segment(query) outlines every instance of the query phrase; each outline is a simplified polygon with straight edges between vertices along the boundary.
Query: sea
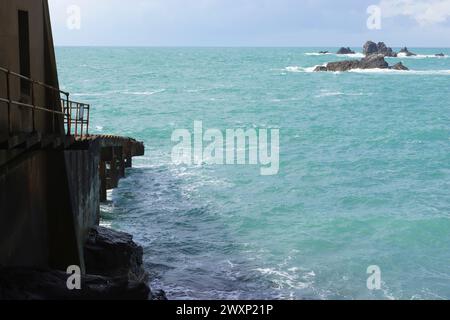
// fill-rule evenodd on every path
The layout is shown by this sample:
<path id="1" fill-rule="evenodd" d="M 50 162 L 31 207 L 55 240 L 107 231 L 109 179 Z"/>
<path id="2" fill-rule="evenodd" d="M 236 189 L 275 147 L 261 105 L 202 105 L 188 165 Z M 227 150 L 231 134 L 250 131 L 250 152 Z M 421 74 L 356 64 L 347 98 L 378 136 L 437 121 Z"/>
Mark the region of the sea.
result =
<path id="1" fill-rule="evenodd" d="M 102 205 L 102 225 L 131 233 L 144 250 L 144 266 L 151 276 L 152 289 L 164 289 L 169 299 L 343 299 L 450 299 L 450 48 L 410 48 L 417 56 L 386 59 L 391 65 L 402 61 L 411 71 L 372 70 L 314 73 L 314 67 L 328 62 L 362 58 L 361 48 L 355 48 L 355 55 L 316 54 L 320 51 L 336 52 L 338 48 L 157 48 L 57 47 L 56 52 L 61 88 L 71 93 L 70 99 L 91 104 L 90 133 L 130 136 L 145 142 L 146 156 L 136 158 L 118 188 L 108 193 L 108 202 Z M 178 129 L 193 130 L 194 121 L 201 121 L 206 129 L 279 129 L 280 160 L 278 175 L 263 176 L 256 165 L 176 164 L 172 159 L 172 133 Z"/>

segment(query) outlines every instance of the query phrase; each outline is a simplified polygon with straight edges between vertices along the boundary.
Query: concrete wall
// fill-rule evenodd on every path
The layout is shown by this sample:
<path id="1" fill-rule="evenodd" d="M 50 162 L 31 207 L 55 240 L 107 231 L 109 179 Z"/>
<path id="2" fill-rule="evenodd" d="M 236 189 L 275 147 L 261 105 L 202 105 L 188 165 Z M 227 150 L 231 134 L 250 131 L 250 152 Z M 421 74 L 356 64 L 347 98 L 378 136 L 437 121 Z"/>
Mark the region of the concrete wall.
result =
<path id="1" fill-rule="evenodd" d="M 0 173 L 0 265 L 47 266 L 49 253 L 48 245 L 47 204 L 47 188 L 43 187 L 47 179 L 47 154 L 43 152 L 34 152 L 17 164 L 10 165 L 7 169 Z"/>
<path id="2" fill-rule="evenodd" d="M 9 266 L 20 266 L 49 267 L 64 270 L 70 265 L 78 265 L 84 268 L 83 247 L 88 235 L 89 229 L 98 224 L 100 213 L 100 183 L 98 166 L 100 161 L 100 153 L 98 145 L 93 142 L 87 150 L 54 150 L 36 151 L 18 158 L 13 162 L 0 169 L 0 265 Z"/>
<path id="3" fill-rule="evenodd" d="M 100 152 L 97 145 L 92 144 L 90 148 L 86 150 L 69 150 L 64 152 L 68 175 L 69 184 L 69 188 L 71 196 L 72 213 L 74 218 L 75 230 L 78 241 L 78 250 L 81 258 L 83 258 L 83 247 L 88 236 L 90 230 L 93 226 L 98 225 L 100 218 L 100 179 L 99 174 Z"/>
<path id="4" fill-rule="evenodd" d="M 30 50 L 30 71 L 32 79 L 58 87 L 58 81 L 56 63 L 47 0 L 0 0 L 0 66 L 20 74 L 18 10 L 23 10 L 29 12 Z M 12 118 L 12 127 L 14 132 L 30 132 L 32 128 L 32 118 L 30 108 L 13 106 L 11 114 Z M 60 108 L 52 91 L 35 85 L 35 102 L 38 106 L 56 110 Z M 36 126 L 38 132 L 48 133 L 53 132 L 51 118 L 47 112 L 36 112 Z M 20 95 L 20 80 L 16 78 L 11 78 L 12 99 L 30 104 L 31 99 Z M 7 104 L 0 102 L 0 133 L 7 132 Z M 6 77 L 0 72 L 0 97 L 6 98 Z M 63 129 L 62 118 L 60 118 L 56 130 L 60 133 Z"/>

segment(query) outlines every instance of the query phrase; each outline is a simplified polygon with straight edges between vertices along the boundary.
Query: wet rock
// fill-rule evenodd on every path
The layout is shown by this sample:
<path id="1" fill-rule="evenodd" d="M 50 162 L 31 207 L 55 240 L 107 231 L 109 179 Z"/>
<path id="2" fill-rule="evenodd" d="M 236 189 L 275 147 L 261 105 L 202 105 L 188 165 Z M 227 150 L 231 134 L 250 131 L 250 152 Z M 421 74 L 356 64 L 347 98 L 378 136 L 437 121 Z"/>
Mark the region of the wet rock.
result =
<path id="1" fill-rule="evenodd" d="M 375 55 L 371 55 L 362 59 L 359 63 L 359 68 L 362 69 L 384 69 L 389 67 L 389 64 L 385 61 L 384 56 L 383 54 L 379 54 Z"/>
<path id="2" fill-rule="evenodd" d="M 134 242 L 132 236 L 126 233 L 120 232 L 102 227 L 95 227 L 90 232 L 85 248 L 85 256 L 86 272 L 90 274 L 111 277 L 124 277 L 132 281 L 144 282 L 148 282 L 148 275 L 143 266 L 143 249 Z"/>
<path id="3" fill-rule="evenodd" d="M 443 53 L 439 53 L 434 55 L 437 57 L 443 57 L 447 56 Z"/>
<path id="4" fill-rule="evenodd" d="M 407 71 L 410 69 L 405 66 L 404 66 L 402 62 L 400 62 L 396 64 L 389 68 L 395 70 Z"/>
<path id="5" fill-rule="evenodd" d="M 342 47 L 338 50 L 337 54 L 341 55 L 346 54 L 355 54 L 355 52 L 348 47 L 347 48 L 343 47 Z"/>
<path id="6" fill-rule="evenodd" d="M 410 56 L 417 56 L 417 54 L 410 52 L 407 47 L 405 47 L 401 49 L 399 53 L 400 55 L 400 53 L 409 57 Z"/>
<path id="7" fill-rule="evenodd" d="M 327 54 L 330 52 L 328 51 L 319 51 L 319 54 Z"/>
<path id="8" fill-rule="evenodd" d="M 392 48 L 386 46 L 385 42 L 380 42 L 377 44 L 371 41 L 367 41 L 364 46 L 363 49 L 363 53 L 367 56 L 373 55 L 376 54 L 380 54 L 384 56 L 385 57 L 397 57 L 397 53 L 394 52 Z"/>
<path id="9" fill-rule="evenodd" d="M 150 296 L 150 289 L 145 283 L 133 281 L 130 281 L 126 278 L 113 278 L 91 275 L 81 276 L 81 290 L 69 290 L 67 287 L 67 280 L 69 276 L 64 272 L 53 270 L 45 270 L 29 268 L 13 268 L 0 268 L 0 300 L 148 300 Z"/>
<path id="10" fill-rule="evenodd" d="M 166 294 L 163 290 L 157 290 L 152 292 L 151 300 L 158 301 L 164 301 L 168 300 Z"/>
<path id="11" fill-rule="evenodd" d="M 322 71 L 341 72 L 347 71 L 355 69 L 385 69 L 390 68 L 388 64 L 385 60 L 383 54 L 377 55 L 371 55 L 360 60 L 353 60 L 334 62 L 329 63 L 325 66 L 318 66 L 314 71 L 318 72 Z"/>

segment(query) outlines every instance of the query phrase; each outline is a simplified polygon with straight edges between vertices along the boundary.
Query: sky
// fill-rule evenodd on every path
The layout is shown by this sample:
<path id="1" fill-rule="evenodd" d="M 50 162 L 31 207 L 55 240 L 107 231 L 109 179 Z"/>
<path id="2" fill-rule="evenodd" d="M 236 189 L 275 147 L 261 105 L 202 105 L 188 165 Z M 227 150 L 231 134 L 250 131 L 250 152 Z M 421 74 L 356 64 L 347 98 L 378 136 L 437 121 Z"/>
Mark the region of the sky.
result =
<path id="1" fill-rule="evenodd" d="M 384 41 L 390 46 L 429 47 L 450 47 L 450 0 L 125 0 L 48 0 L 50 5 L 54 37 L 57 46 L 245 46 L 334 47 L 346 46 L 359 47 L 367 40 Z"/>

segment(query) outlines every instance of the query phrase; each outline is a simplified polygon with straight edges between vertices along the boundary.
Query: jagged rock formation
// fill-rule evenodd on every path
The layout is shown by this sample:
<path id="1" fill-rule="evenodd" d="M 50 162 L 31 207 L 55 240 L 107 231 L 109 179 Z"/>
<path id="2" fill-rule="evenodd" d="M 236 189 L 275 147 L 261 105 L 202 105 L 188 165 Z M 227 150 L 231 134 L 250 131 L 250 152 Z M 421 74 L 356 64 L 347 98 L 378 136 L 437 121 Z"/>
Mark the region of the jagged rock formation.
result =
<path id="1" fill-rule="evenodd" d="M 69 275 L 64 272 L 55 270 L 43 270 L 32 268 L 0 268 L 0 300 L 139 300 L 167 300 L 164 291 L 156 291 L 152 293 L 148 285 L 148 273 L 143 269 L 143 248 L 134 243 L 132 235 L 100 227 L 95 227 L 90 232 L 88 240 L 85 246 L 85 261 L 87 274 L 81 277 L 81 290 L 69 290 L 66 285 Z"/>
<path id="2" fill-rule="evenodd" d="M 320 51 L 319 54 L 327 54 L 330 52 L 328 51 Z"/>
<path id="3" fill-rule="evenodd" d="M 410 56 L 416 56 L 418 55 L 414 53 L 409 51 L 407 47 L 405 47 L 401 49 L 399 53 L 399 54 L 401 53 L 409 57 Z"/>
<path id="4" fill-rule="evenodd" d="M 150 296 L 150 288 L 144 283 L 140 282 L 130 281 L 126 278 L 113 278 L 91 275 L 82 276 L 81 281 L 81 290 L 68 290 L 66 283 L 67 283 L 68 276 L 65 272 L 53 270 L 42 270 L 30 268 L 0 268 L 0 300 L 147 300 Z"/>
<path id="5" fill-rule="evenodd" d="M 439 53 L 434 55 L 437 57 L 443 57 L 447 56 L 443 53 Z"/>
<path id="6" fill-rule="evenodd" d="M 134 242 L 132 236 L 128 234 L 101 227 L 96 227 L 91 230 L 84 251 L 85 255 L 86 273 L 91 274 L 113 277 L 127 277 L 130 281 L 148 282 L 148 275 L 143 268 L 143 249 Z"/>
<path id="7" fill-rule="evenodd" d="M 385 57 L 397 57 L 397 53 L 394 52 L 392 48 L 386 46 L 385 42 L 380 42 L 377 44 L 371 41 L 367 41 L 369 42 L 366 42 L 363 48 L 363 53 L 367 56 L 373 55 L 376 54 L 380 54 L 384 56 Z"/>
<path id="8" fill-rule="evenodd" d="M 370 55 L 360 60 L 353 60 L 334 62 L 329 63 L 325 66 L 318 66 L 314 71 L 318 72 L 325 71 L 338 72 L 342 72 L 351 70 L 356 69 L 386 69 L 405 70 L 409 70 L 401 62 L 391 67 L 389 65 L 385 60 L 383 54 L 378 54 L 376 55 Z"/>
<path id="9" fill-rule="evenodd" d="M 355 54 L 355 52 L 348 47 L 347 48 L 343 47 L 342 47 L 338 50 L 337 54 L 341 55 L 346 54 Z"/>
<path id="10" fill-rule="evenodd" d="M 410 70 L 405 66 L 404 66 L 402 62 L 400 62 L 396 64 L 389 68 L 393 70 L 407 71 Z"/>

